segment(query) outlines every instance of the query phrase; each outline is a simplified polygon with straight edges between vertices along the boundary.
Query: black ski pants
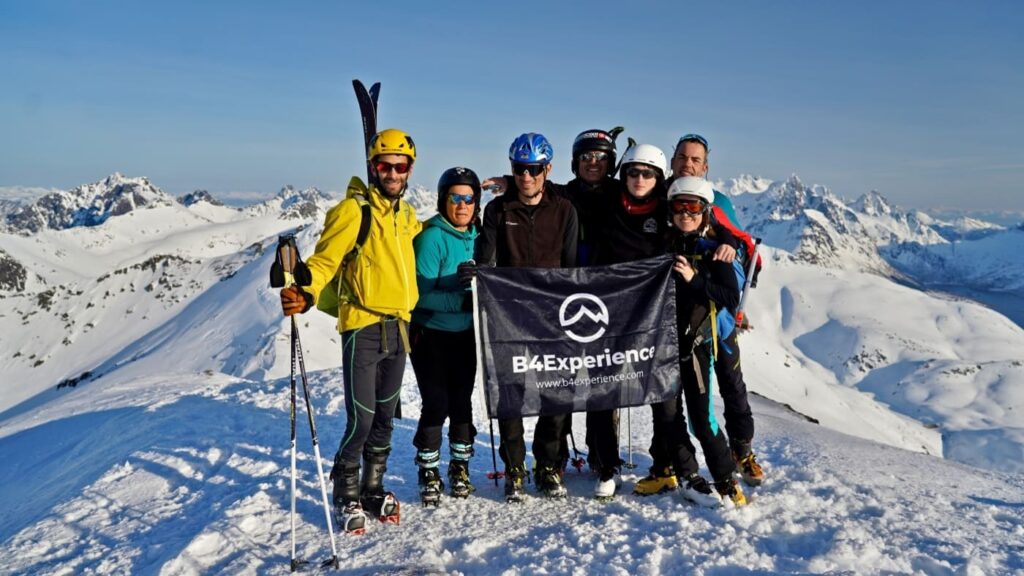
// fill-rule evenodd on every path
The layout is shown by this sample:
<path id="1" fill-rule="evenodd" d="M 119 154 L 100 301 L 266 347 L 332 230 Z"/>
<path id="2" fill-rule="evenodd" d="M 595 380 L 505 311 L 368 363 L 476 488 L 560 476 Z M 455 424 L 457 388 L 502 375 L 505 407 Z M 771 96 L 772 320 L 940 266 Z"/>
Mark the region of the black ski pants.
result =
<path id="1" fill-rule="evenodd" d="M 477 431 L 473 425 L 471 396 L 474 388 L 476 368 L 475 339 L 472 329 L 458 332 L 442 331 L 414 324 L 411 329 L 412 351 L 410 355 L 422 401 L 422 411 L 413 443 L 419 451 L 438 451 L 441 445 L 443 425 L 446 419 L 450 417 L 449 442 L 472 446 Z"/>
<path id="2" fill-rule="evenodd" d="M 588 447 L 588 464 L 592 470 L 601 471 L 607 468 L 618 468 L 622 462 L 619 453 L 619 440 L 618 436 L 619 424 L 619 413 L 617 409 L 610 410 L 590 411 L 586 412 L 586 443 Z"/>
<path id="3" fill-rule="evenodd" d="M 686 414 L 694 436 L 700 444 L 709 470 L 714 481 L 721 481 L 730 477 L 735 471 L 735 464 L 725 435 L 718 424 L 713 408 L 714 390 L 713 359 L 708 345 L 698 345 L 691 356 L 680 359 L 681 392 L 675 399 L 652 405 L 655 433 L 652 443 L 652 454 L 657 471 L 669 464 L 673 465 L 677 476 L 684 477 L 698 471 L 699 466 L 695 458 L 695 449 L 689 437 Z M 686 416 L 683 410 L 683 400 L 685 400 Z"/>
<path id="4" fill-rule="evenodd" d="M 387 453 L 390 449 L 395 409 L 399 399 L 407 354 L 397 319 L 388 320 L 342 333 L 343 371 L 346 417 L 345 431 L 335 459 L 336 465 L 340 464 L 345 467 L 358 467 L 363 453 Z"/>
<path id="5" fill-rule="evenodd" d="M 566 447 L 566 437 L 570 430 L 572 414 L 561 414 L 559 415 L 538 417 L 535 429 L 533 444 L 533 453 L 538 467 L 545 466 L 564 468 L 568 453 Z M 506 471 L 514 467 L 525 467 L 525 454 L 524 427 L 522 418 L 498 419 L 500 436 L 499 453 L 505 466 Z"/>
<path id="6" fill-rule="evenodd" d="M 718 348 L 718 358 L 714 364 L 714 368 L 723 402 L 725 425 L 730 443 L 734 449 L 741 443 L 750 444 L 754 436 L 754 422 L 748 399 L 748 395 L 741 367 L 740 354 L 737 337 L 738 331 L 734 330 L 727 339 L 720 342 Z"/>

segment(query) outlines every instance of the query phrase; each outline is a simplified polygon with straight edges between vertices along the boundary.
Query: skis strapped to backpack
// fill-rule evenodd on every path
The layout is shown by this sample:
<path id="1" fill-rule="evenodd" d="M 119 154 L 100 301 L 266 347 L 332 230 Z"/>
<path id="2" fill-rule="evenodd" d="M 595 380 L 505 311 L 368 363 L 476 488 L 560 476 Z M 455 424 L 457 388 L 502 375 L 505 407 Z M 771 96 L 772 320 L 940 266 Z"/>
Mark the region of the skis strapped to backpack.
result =
<path id="1" fill-rule="evenodd" d="M 360 224 L 355 244 L 352 250 L 346 254 L 336 275 L 325 287 L 317 301 L 317 308 L 333 317 L 338 317 L 340 304 L 345 298 L 343 273 L 349 264 L 360 254 L 368 236 L 371 222 L 371 208 L 365 194 L 357 193 L 349 193 L 350 197 L 354 198 L 360 207 Z M 368 91 L 360 80 L 354 78 L 352 82 L 359 107 L 362 122 L 364 141 L 364 150 L 368 151 L 370 141 L 376 133 L 377 125 L 377 108 L 380 89 L 380 83 L 374 83 Z M 366 159 L 367 181 L 368 185 L 372 185 L 373 175 L 368 155 Z"/>

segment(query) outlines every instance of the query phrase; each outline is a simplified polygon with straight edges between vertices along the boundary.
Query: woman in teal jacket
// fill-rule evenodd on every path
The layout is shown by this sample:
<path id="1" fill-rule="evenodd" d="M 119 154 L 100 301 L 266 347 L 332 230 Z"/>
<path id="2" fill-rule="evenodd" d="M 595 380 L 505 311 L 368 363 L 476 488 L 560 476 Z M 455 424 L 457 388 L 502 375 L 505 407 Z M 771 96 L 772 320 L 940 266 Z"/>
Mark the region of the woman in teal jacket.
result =
<path id="1" fill-rule="evenodd" d="M 449 436 L 450 459 L 448 474 L 452 497 L 466 498 L 473 490 L 468 473 L 468 462 L 472 454 L 476 430 L 473 425 L 471 400 L 476 370 L 475 343 L 472 320 L 472 294 L 468 285 L 459 281 L 457 272 L 459 265 L 471 260 L 478 231 L 481 190 L 478 176 L 468 168 L 456 167 L 444 172 L 438 184 L 438 214 L 425 222 L 423 230 L 414 240 L 417 280 L 420 297 L 412 315 L 412 347 L 411 358 L 422 400 L 422 412 L 413 442 L 417 449 L 416 462 L 419 467 L 419 482 L 423 504 L 438 505 L 444 488 L 439 471 L 441 438 L 444 420 L 450 417 Z"/>

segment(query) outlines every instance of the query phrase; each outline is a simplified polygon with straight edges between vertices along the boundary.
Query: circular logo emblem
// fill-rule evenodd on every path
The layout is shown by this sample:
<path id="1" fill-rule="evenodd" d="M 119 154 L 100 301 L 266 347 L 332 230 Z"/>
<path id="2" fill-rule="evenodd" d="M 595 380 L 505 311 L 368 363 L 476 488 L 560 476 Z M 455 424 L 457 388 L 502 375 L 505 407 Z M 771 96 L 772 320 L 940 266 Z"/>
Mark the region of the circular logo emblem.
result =
<path id="1" fill-rule="evenodd" d="M 609 315 L 606 307 L 602 300 L 594 295 L 586 293 L 576 293 L 566 298 L 562 303 L 559 310 L 559 316 L 560 324 L 570 338 L 580 343 L 589 343 L 601 337 L 605 332 L 605 328 L 609 323 Z M 585 335 L 580 335 L 568 328 L 577 324 L 585 315 L 595 325 L 588 331 L 593 333 Z M 570 317 L 570 309 L 575 311 Z"/>

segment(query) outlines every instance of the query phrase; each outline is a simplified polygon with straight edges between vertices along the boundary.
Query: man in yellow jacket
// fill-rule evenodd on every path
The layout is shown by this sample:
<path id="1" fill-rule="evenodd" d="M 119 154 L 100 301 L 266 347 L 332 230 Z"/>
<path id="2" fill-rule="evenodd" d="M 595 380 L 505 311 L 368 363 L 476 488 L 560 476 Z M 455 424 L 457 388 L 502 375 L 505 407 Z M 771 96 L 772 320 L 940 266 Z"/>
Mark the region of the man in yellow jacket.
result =
<path id="1" fill-rule="evenodd" d="M 370 159 L 372 180 L 368 189 L 358 177 L 351 178 L 347 198 L 329 210 L 313 255 L 306 262 L 313 278 L 309 286 L 284 288 L 280 295 L 285 316 L 307 311 L 316 302 L 321 309 L 337 295 L 338 328 L 342 341 L 346 426 L 332 469 L 334 502 L 340 527 L 347 532 L 362 533 L 365 529 L 366 510 L 384 521 L 398 521 L 398 504 L 391 493 L 384 490 L 383 481 L 393 428 L 392 421 L 398 401 L 409 347 L 407 325 L 418 298 L 413 240 L 422 228 L 413 208 L 402 199 L 417 155 L 413 140 L 401 130 L 389 129 L 377 133 L 370 142 L 367 155 Z M 356 246 L 365 203 L 369 208 L 369 231 L 361 248 L 346 259 Z M 360 457 L 365 462 L 360 480 Z"/>

